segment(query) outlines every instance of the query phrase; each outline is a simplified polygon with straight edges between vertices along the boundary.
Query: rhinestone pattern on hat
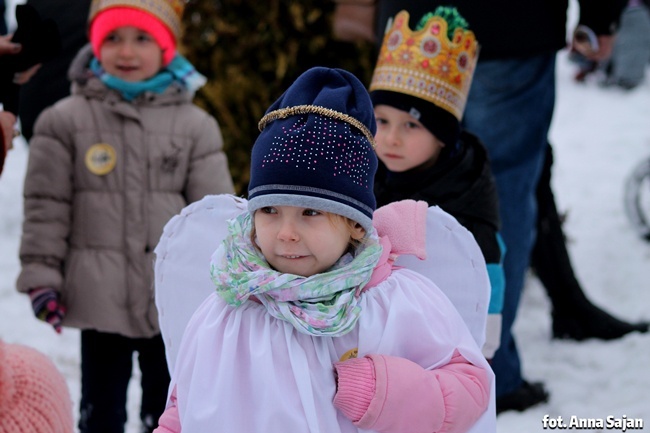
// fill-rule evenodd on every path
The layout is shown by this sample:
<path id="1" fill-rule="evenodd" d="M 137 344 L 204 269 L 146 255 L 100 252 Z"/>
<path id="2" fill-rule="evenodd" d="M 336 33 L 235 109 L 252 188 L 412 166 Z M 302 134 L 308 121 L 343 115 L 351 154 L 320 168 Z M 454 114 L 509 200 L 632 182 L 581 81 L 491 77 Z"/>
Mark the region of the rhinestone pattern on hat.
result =
<path id="1" fill-rule="evenodd" d="M 317 116 L 300 116 L 289 126 L 282 126 L 282 134 L 274 138 L 268 151 L 261 160 L 261 168 L 269 168 L 276 164 L 283 164 L 290 165 L 294 168 L 317 172 L 321 175 L 329 171 L 332 177 L 346 177 L 355 184 L 365 188 L 369 188 L 372 180 L 370 173 L 372 168 L 371 159 L 372 148 L 364 136 L 353 132 L 351 127 L 348 123 L 325 117 Z M 308 128 L 304 127 L 308 119 L 314 122 Z"/>

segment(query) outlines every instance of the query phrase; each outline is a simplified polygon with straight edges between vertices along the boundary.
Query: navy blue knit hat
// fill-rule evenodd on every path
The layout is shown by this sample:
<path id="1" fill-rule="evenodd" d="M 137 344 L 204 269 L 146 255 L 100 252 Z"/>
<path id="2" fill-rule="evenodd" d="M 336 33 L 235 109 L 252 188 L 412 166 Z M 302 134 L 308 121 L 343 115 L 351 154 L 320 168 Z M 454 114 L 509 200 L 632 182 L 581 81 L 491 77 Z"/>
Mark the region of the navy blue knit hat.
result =
<path id="1" fill-rule="evenodd" d="M 252 149 L 251 176 L 248 193 L 248 208 L 250 212 L 266 206 L 298 206 L 333 213 L 347 217 L 361 224 L 368 233 L 372 227 L 372 215 L 376 207 L 373 189 L 374 178 L 377 167 L 377 159 L 374 149 L 374 137 L 376 126 L 372 103 L 365 87 L 354 75 L 344 70 L 316 67 L 304 72 L 268 110 L 259 123 L 261 132 Z"/>

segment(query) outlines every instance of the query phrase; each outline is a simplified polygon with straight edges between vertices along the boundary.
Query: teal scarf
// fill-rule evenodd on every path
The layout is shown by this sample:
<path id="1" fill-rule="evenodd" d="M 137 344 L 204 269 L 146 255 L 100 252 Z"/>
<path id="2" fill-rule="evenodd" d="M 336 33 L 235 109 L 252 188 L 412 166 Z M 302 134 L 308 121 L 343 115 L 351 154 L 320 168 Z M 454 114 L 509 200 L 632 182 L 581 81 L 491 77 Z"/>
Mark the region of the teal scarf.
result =
<path id="1" fill-rule="evenodd" d="M 101 65 L 97 58 L 93 57 L 90 64 L 90 69 L 106 86 L 119 92 L 127 101 L 131 101 L 144 92 L 151 92 L 159 94 L 163 92 L 174 82 L 178 82 L 192 93 L 205 84 L 207 80 L 204 76 L 199 73 L 189 61 L 179 54 L 176 55 L 166 68 L 162 69 L 158 74 L 146 80 L 135 82 L 127 82 L 106 72 Z"/>
<path id="2" fill-rule="evenodd" d="M 250 239 L 252 220 L 250 213 L 246 213 L 229 221 L 229 234 L 213 256 L 211 264 L 211 277 L 216 286 L 217 292 L 228 304 L 239 306 L 251 296 L 256 296 L 272 316 L 290 322 L 299 332 L 316 336 L 341 336 L 352 330 L 358 319 L 361 310 L 359 292 L 369 281 L 382 253 L 382 248 L 375 233 L 365 239 L 363 244 L 356 252 L 354 257 L 350 254 L 345 254 L 329 271 L 307 277 L 283 273 L 273 270 L 262 255 L 253 245 Z"/>

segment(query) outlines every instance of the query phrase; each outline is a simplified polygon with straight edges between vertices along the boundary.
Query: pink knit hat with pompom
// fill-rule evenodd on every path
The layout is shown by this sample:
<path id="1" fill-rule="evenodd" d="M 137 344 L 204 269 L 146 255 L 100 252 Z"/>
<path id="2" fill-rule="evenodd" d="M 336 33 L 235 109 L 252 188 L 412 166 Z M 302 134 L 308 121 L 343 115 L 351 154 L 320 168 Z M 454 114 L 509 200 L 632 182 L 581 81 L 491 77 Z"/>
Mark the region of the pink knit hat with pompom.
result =
<path id="1" fill-rule="evenodd" d="M 73 433 L 73 424 L 72 403 L 65 380 L 52 361 L 43 354 L 32 348 L 16 344 L 9 344 L 0 340 L 0 433 Z"/>
<path id="2" fill-rule="evenodd" d="M 176 54 L 176 40 L 167 27 L 153 15 L 140 9 L 125 7 L 114 7 L 100 12 L 94 18 L 91 23 L 89 34 L 89 39 L 91 43 L 95 57 L 101 61 L 100 50 L 102 44 L 107 36 L 114 30 L 119 27 L 129 26 L 138 28 L 150 34 L 161 49 L 163 54 L 163 66 L 168 65 Z"/>

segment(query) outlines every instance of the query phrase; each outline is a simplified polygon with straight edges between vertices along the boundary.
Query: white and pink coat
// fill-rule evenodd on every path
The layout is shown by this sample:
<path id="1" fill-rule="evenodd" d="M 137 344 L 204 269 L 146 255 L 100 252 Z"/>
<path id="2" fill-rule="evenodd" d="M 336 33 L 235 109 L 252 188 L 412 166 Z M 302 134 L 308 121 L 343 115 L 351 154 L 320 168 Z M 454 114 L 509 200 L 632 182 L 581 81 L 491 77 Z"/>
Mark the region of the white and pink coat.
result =
<path id="1" fill-rule="evenodd" d="M 228 305 L 215 293 L 197 296 L 174 272 L 174 259 L 182 254 L 177 235 L 182 232 L 182 222 L 172 220 L 157 249 L 156 279 L 162 331 L 167 344 L 172 378 L 167 408 L 156 432 L 319 432 L 328 433 L 370 431 L 393 433 L 442 432 L 495 433 L 494 376 L 479 347 L 482 342 L 467 327 L 468 320 L 430 278 L 410 269 L 396 267 L 393 262 L 397 255 L 411 253 L 421 257 L 427 254 L 425 229 L 432 207 L 411 201 L 391 204 L 389 210 L 378 210 L 375 217 L 384 252 L 371 281 L 361 295 L 362 313 L 353 331 L 339 337 L 317 337 L 300 333 L 289 323 L 272 317 L 260 303 L 248 302 L 237 308 Z M 483 284 L 484 263 L 478 246 L 471 244 L 459 224 L 436 208 L 443 224 L 451 233 L 457 229 L 467 255 L 467 273 L 477 273 L 476 284 Z M 234 214 L 245 210 L 245 203 L 233 196 L 217 196 L 195 204 L 193 212 L 208 208 L 222 210 L 228 197 Z M 487 313 L 487 303 L 483 312 L 483 287 L 477 288 L 476 314 L 469 321 L 477 329 Z M 185 327 L 183 317 L 191 309 L 173 306 L 195 302 L 200 297 L 202 302 Z M 436 248 L 450 248 L 453 243 Z"/>

